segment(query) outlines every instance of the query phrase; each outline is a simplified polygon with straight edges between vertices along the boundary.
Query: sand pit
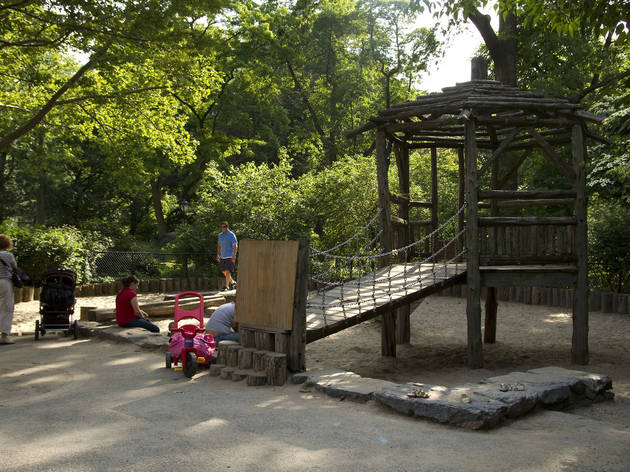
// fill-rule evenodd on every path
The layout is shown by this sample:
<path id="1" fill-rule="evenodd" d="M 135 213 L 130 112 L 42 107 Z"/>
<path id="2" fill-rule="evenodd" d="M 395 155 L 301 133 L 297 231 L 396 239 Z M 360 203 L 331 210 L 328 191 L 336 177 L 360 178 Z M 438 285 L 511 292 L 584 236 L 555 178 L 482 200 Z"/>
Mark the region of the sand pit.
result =
<path id="1" fill-rule="evenodd" d="M 499 302 L 497 327 L 497 343 L 484 345 L 484 368 L 473 370 L 466 368 L 466 303 L 464 298 L 431 296 L 424 300 L 413 313 L 411 319 L 411 344 L 397 346 L 397 358 L 380 357 L 380 323 L 377 318 L 307 345 L 306 369 L 337 368 L 354 372 L 362 376 L 384 379 L 399 383 L 412 381 L 449 386 L 478 381 L 491 376 L 553 365 L 573 369 L 606 374 L 613 378 L 614 401 L 595 405 L 585 410 L 586 414 L 607 417 L 630 427 L 630 315 L 590 312 L 589 335 L 590 363 L 586 366 L 573 365 L 570 360 L 572 325 L 571 311 L 566 308 Z M 16 304 L 13 326 L 13 333 L 32 333 L 38 316 L 39 301 Z M 76 307 L 77 319 L 80 306 L 113 307 L 114 296 L 78 298 Z M 164 294 L 140 294 L 140 304 L 164 300 Z M 170 319 L 155 320 L 165 330 Z"/>

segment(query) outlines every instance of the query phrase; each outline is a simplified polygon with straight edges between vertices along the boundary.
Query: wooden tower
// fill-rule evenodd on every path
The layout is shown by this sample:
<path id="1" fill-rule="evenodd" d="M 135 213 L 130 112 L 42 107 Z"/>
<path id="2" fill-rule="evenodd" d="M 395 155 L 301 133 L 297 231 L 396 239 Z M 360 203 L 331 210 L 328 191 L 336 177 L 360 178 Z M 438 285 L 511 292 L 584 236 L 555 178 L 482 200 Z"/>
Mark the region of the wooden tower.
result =
<path id="1" fill-rule="evenodd" d="M 573 316 L 572 361 L 578 364 L 588 364 L 588 297 L 586 199 L 585 184 L 586 138 L 604 140 L 588 129 L 587 122 L 600 122 L 600 118 L 582 109 L 581 105 L 487 80 L 472 80 L 411 101 L 394 105 L 373 117 L 365 124 L 347 133 L 348 138 L 375 129 L 376 161 L 382 229 L 381 246 L 386 250 L 405 246 L 419 229 L 432 230 L 438 226 L 438 192 L 437 165 L 440 150 L 455 149 L 459 158 L 459 201 L 466 204 L 466 210 L 459 221 L 460 228 L 465 227 L 465 258 L 467 266 L 467 301 L 468 365 L 474 369 L 483 365 L 481 310 L 482 289 L 486 289 L 485 342 L 495 342 L 496 311 L 496 287 L 516 286 L 574 287 Z M 515 190 L 514 177 L 523 163 L 536 154 L 546 157 L 558 171 L 564 182 L 556 188 Z M 431 155 L 431 202 L 416 201 L 409 194 L 409 154 L 411 150 L 429 148 Z M 399 343 L 409 342 L 409 307 L 389 316 L 397 320 L 397 338 Z M 538 217 L 531 214 L 533 209 L 542 206 L 565 207 L 565 217 Z M 399 185 L 398 192 L 391 192 L 388 180 L 390 153 L 395 157 Z M 426 221 L 409 220 L 409 210 L 414 207 L 430 208 L 431 218 Z"/>

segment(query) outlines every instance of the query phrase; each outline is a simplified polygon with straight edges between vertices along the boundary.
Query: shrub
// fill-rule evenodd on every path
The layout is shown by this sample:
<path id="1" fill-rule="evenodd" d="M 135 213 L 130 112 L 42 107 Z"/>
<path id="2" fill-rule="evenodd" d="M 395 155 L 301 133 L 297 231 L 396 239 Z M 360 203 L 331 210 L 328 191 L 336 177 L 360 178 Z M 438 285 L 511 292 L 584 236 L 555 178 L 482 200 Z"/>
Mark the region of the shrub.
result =
<path id="1" fill-rule="evenodd" d="M 630 209 L 622 204 L 615 202 L 596 202 L 590 207 L 589 222 L 589 260 L 592 285 L 596 288 L 620 292 L 625 291 L 630 291 Z"/>
<path id="2" fill-rule="evenodd" d="M 110 246 L 111 242 L 96 232 L 82 231 L 70 226 L 54 228 L 15 226 L 3 227 L 2 231 L 12 238 L 14 245 L 13 252 L 20 268 L 30 275 L 34 282 L 38 283 L 47 271 L 58 268 L 72 269 L 77 275 L 77 282 L 90 280 L 92 270 L 87 257 L 88 251 L 101 251 Z"/>

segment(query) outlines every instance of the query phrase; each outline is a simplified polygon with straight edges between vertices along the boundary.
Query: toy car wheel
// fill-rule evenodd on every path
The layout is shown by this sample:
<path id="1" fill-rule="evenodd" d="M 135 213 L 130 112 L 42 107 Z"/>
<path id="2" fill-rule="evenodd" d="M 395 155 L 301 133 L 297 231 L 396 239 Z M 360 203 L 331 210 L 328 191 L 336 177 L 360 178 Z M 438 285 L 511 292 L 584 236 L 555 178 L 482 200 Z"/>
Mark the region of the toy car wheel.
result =
<path id="1" fill-rule="evenodd" d="M 165 366 L 167 369 L 171 368 L 172 364 L 172 356 L 171 352 L 167 351 L 165 354 Z"/>
<path id="2" fill-rule="evenodd" d="M 186 377 L 191 378 L 196 374 L 197 370 L 197 356 L 192 352 L 186 352 L 186 364 L 184 367 L 184 373 Z"/>
<path id="3" fill-rule="evenodd" d="M 79 331 L 78 321 L 77 323 L 76 319 L 73 323 L 72 327 L 73 337 L 74 339 L 78 339 Z"/>
<path id="4" fill-rule="evenodd" d="M 35 327 L 34 338 L 36 342 L 39 338 L 40 328 L 40 324 L 39 320 L 36 320 L 35 325 Z"/>

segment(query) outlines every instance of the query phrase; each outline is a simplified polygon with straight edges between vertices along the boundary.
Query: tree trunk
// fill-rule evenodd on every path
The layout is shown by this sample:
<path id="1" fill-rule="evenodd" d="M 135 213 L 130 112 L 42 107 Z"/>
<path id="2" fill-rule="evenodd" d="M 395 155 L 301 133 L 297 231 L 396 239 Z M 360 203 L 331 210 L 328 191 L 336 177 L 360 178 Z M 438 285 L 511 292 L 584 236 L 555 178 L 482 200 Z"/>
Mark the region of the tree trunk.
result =
<path id="1" fill-rule="evenodd" d="M 162 207 L 161 194 L 162 180 L 160 176 L 156 177 L 157 178 L 151 180 L 152 201 L 155 213 L 156 221 L 157 221 L 158 239 L 162 239 L 166 235 L 167 229 L 166 223 L 163 212 Z"/>
<path id="2" fill-rule="evenodd" d="M 46 217 L 45 205 L 46 193 L 45 191 L 46 187 L 46 180 L 44 170 L 40 170 L 40 173 L 38 181 L 38 191 L 36 199 L 36 208 L 35 225 L 44 225 Z M 38 132 L 38 144 L 35 150 L 37 160 L 42 163 L 45 162 L 44 155 L 44 131 L 41 127 Z"/>
<path id="3" fill-rule="evenodd" d="M 516 16 L 512 13 L 508 13 L 504 19 L 501 11 L 499 17 L 499 35 L 496 34 L 491 25 L 489 16 L 481 14 L 476 8 L 469 16 L 469 18 L 481 35 L 488 49 L 490 55 L 494 63 L 495 75 L 496 79 L 505 85 L 512 86 L 516 86 L 516 61 L 518 49 L 516 31 Z"/>
<path id="4" fill-rule="evenodd" d="M 44 176 L 40 174 L 38 185 L 38 191 L 36 201 L 36 208 L 35 225 L 44 225 L 45 221 L 46 212 L 45 211 L 45 193 L 46 181 Z"/>

